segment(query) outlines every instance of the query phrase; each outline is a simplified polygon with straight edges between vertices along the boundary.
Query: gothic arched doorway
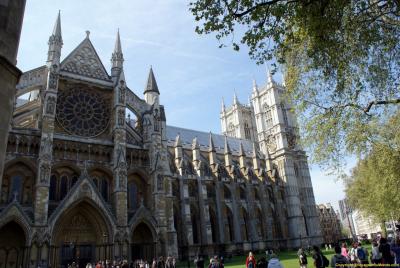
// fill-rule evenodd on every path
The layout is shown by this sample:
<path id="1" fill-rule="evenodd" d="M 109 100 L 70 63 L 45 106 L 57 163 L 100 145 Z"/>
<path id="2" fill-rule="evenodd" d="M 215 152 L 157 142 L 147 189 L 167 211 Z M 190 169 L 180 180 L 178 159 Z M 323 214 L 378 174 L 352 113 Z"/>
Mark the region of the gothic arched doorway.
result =
<path id="1" fill-rule="evenodd" d="M 27 263 L 24 263 L 25 248 L 26 240 L 25 233 L 21 227 L 16 222 L 12 221 L 0 228 L 0 266 L 1 268 L 5 267 L 10 268 L 24 267 Z"/>
<path id="2" fill-rule="evenodd" d="M 132 259 L 133 260 L 141 259 L 146 260 L 149 262 L 156 256 L 156 249 L 155 240 L 153 236 L 152 232 L 148 225 L 142 222 L 136 226 L 133 232 L 132 237 L 132 243 L 131 247 Z"/>
<path id="3" fill-rule="evenodd" d="M 73 262 L 79 264 L 79 267 L 84 267 L 89 262 L 94 262 L 100 259 L 106 259 L 111 257 L 110 233 L 108 226 L 101 212 L 88 202 L 82 202 L 68 210 L 57 220 L 53 234 L 53 244 L 56 248 L 56 253 L 54 256 L 53 264 L 57 266 L 65 267 Z"/>

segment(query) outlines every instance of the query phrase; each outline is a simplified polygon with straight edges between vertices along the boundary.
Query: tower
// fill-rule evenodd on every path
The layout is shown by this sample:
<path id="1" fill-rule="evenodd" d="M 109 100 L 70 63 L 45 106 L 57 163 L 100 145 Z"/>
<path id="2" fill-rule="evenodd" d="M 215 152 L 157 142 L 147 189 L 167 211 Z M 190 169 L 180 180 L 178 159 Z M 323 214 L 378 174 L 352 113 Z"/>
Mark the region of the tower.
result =
<path id="1" fill-rule="evenodd" d="M 286 209 L 288 224 L 289 237 L 293 239 L 290 246 L 297 247 L 301 245 L 302 238 L 319 236 L 318 219 L 318 215 L 313 207 L 315 203 L 309 171 L 306 154 L 296 142 L 299 136 L 297 124 L 295 117 L 291 110 L 290 104 L 286 101 L 285 94 L 285 88 L 281 85 L 274 81 L 272 74 L 268 70 L 266 85 L 259 89 L 254 85 L 251 99 L 252 99 L 257 132 L 257 139 L 259 143 L 260 150 L 277 168 L 285 188 Z"/>
<path id="2" fill-rule="evenodd" d="M 222 101 L 222 106 L 220 116 L 222 130 L 222 134 L 232 137 L 254 141 L 255 141 L 256 137 L 255 127 L 253 113 L 253 109 L 251 105 L 245 105 L 240 103 L 235 92 L 233 99 L 233 105 L 227 109 L 225 106 L 224 101 Z"/>

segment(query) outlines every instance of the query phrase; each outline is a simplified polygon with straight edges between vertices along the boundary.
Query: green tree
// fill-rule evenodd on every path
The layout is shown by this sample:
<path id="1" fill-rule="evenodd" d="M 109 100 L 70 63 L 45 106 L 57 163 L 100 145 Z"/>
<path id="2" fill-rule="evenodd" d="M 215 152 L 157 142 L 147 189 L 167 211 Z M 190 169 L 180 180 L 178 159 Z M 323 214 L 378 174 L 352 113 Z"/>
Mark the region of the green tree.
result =
<path id="1" fill-rule="evenodd" d="M 250 57 L 260 63 L 274 59 L 284 72 L 288 97 L 292 100 L 300 121 L 304 143 L 310 150 L 314 161 L 332 168 L 340 169 L 345 155 L 355 153 L 366 154 L 371 148 L 371 128 L 375 127 L 379 120 L 394 113 L 393 105 L 400 103 L 399 83 L 400 69 L 400 0 L 249 0 L 193 0 L 190 4 L 190 10 L 198 23 L 195 31 L 200 34 L 215 34 L 222 47 L 230 43 L 236 51 L 242 46 L 248 47 Z"/>
<path id="2" fill-rule="evenodd" d="M 358 209 L 367 215 L 371 215 L 379 222 L 393 219 L 400 219 L 400 119 L 400 111 L 396 115 L 391 118 L 375 132 L 378 141 L 373 144 L 372 148 L 366 157 L 359 161 L 357 165 L 353 170 L 351 176 L 345 180 L 346 191 L 346 195 L 350 203 L 354 208 Z"/>

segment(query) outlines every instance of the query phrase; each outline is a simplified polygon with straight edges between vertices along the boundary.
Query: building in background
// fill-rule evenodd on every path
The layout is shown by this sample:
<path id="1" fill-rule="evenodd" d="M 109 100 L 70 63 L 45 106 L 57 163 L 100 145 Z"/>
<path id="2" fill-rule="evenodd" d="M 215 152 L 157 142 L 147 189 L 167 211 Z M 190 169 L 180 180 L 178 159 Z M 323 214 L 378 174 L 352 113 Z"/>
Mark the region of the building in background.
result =
<path id="1" fill-rule="evenodd" d="M 319 214 L 319 216 L 320 224 L 324 242 L 326 244 L 331 244 L 338 243 L 336 242 L 344 237 L 342 237 L 341 226 L 340 221 L 333 207 L 332 207 L 330 203 L 325 204 L 321 204 L 317 206 L 317 210 Z"/>
<path id="2" fill-rule="evenodd" d="M 351 237 L 354 239 L 372 239 L 378 235 L 382 232 L 381 225 L 374 223 L 371 217 L 366 217 L 360 213 L 360 211 L 353 209 L 348 203 L 348 199 L 344 199 L 339 201 L 340 213 L 340 218 L 342 222 L 343 226 L 347 227 L 349 229 Z M 390 223 L 388 226 L 391 227 Z"/>
<path id="3" fill-rule="evenodd" d="M 182 258 L 192 258 L 199 254 L 233 253 L 270 248 L 297 248 L 303 244 L 320 244 L 322 240 L 306 155 L 297 143 L 298 135 L 295 119 L 283 97 L 284 88 L 273 81 L 270 74 L 266 86 L 253 88 L 252 103 L 234 126 L 244 130 L 231 131 L 227 136 L 192 130 L 167 125 L 167 113 L 160 99 L 160 91 L 151 67 L 142 99 L 126 85 L 119 32 L 111 55 L 112 67 L 109 75 L 91 41 L 90 32 L 74 50 L 61 60 L 63 42 L 60 13 L 49 41 L 47 63 L 23 74 L 16 93 L 18 99 L 13 118 L 13 127 L 9 133 L 4 175 L 1 179 L 0 214 L 0 247 L 13 240 L 13 249 L 9 255 L 0 254 L 0 263 L 13 261 L 13 267 L 41 266 L 63 267 L 75 260 L 81 268 L 88 262 L 107 259 L 150 260 L 154 257 L 171 255 Z M 242 108 L 236 98 L 235 115 Z M 230 116 L 224 117 L 225 108 L 221 116 L 229 126 Z M 21 101 L 22 95 L 30 97 Z"/>

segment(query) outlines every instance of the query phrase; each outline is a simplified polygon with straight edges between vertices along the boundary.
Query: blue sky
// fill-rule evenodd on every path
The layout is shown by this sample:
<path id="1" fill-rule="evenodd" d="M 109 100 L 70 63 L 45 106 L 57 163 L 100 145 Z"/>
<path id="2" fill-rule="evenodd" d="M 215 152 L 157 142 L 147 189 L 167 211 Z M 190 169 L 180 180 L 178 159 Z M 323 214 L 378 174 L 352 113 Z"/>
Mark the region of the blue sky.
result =
<path id="1" fill-rule="evenodd" d="M 142 96 L 150 65 L 152 65 L 160 91 L 160 101 L 166 107 L 167 123 L 176 126 L 217 133 L 221 133 L 219 117 L 222 96 L 225 100 L 225 104 L 230 106 L 235 91 L 240 101 L 246 103 L 251 92 L 252 80 L 256 79 L 258 85 L 264 84 L 266 80 L 266 66 L 260 66 L 250 59 L 244 47 L 238 53 L 229 48 L 218 49 L 219 42 L 212 36 L 199 36 L 194 32 L 195 24 L 194 18 L 188 10 L 189 1 L 179 0 L 115 0 L 111 1 L 105 0 L 33 0 L 27 1 L 18 57 L 18 66 L 23 72 L 45 64 L 47 53 L 47 42 L 52 30 L 58 11 L 61 10 L 61 18 L 63 41 L 62 58 L 68 55 L 86 36 L 85 30 L 91 31 L 90 38 L 106 68 L 110 72 L 110 60 L 114 45 L 117 29 L 120 29 L 122 47 L 125 60 L 124 65 L 125 74 L 128 85 L 137 95 Z M 342 184 L 326 174 L 316 166 L 311 165 L 311 174 L 317 203 L 331 202 L 337 208 L 337 200 L 344 197 Z M 281 74 L 277 73 L 273 79 L 281 81 Z"/>

